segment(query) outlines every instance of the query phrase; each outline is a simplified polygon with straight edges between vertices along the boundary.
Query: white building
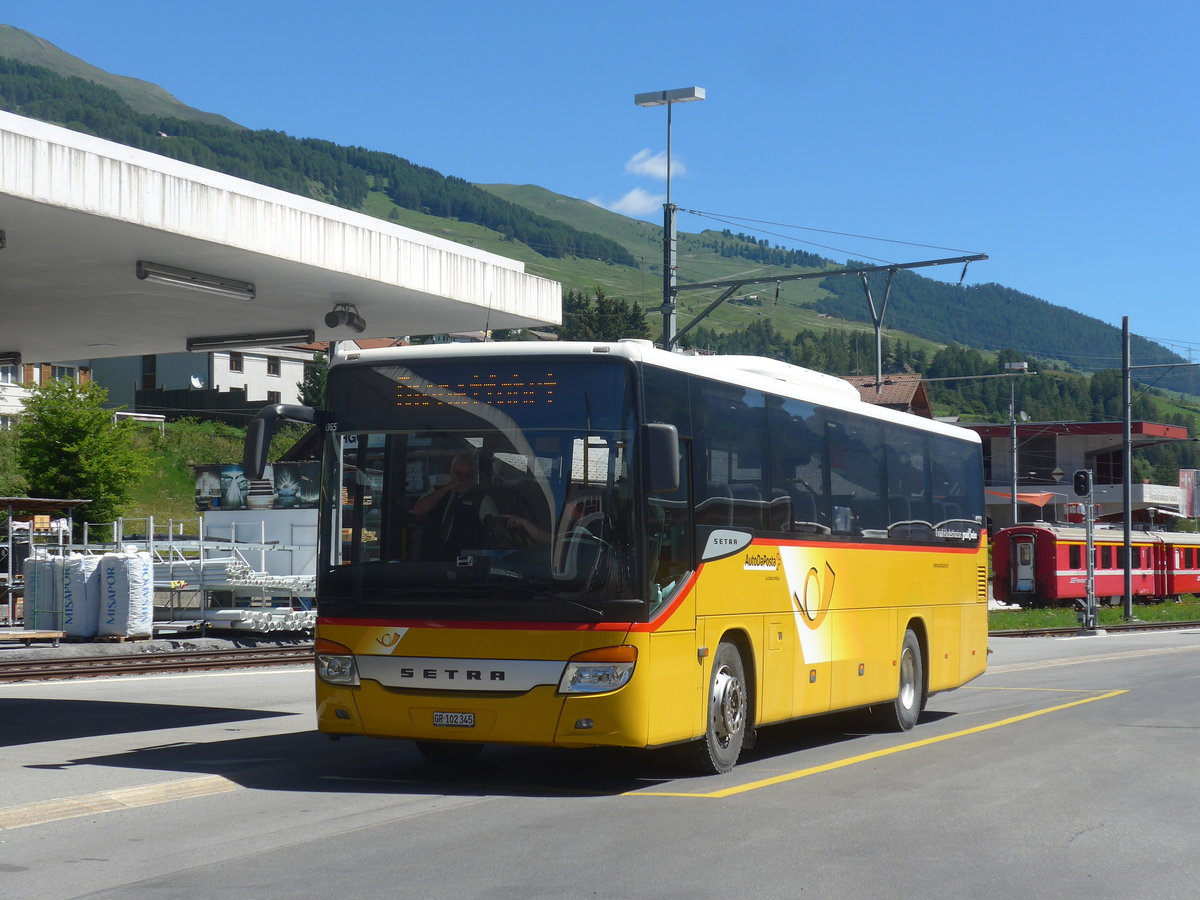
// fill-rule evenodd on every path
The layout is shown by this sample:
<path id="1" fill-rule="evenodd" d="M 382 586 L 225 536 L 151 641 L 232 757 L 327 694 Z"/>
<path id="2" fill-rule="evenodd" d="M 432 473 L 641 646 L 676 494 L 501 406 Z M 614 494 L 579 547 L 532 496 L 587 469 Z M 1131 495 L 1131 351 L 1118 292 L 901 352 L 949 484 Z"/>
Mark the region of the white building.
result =
<path id="1" fill-rule="evenodd" d="M 1092 470 L 1094 499 L 1100 507 L 1098 515 L 1106 518 L 1124 516 L 1123 487 L 1126 460 L 1122 444 L 1121 422 L 1021 422 L 1015 426 L 1018 520 L 1066 521 L 1079 499 L 1072 491 L 1072 474 L 1079 469 Z M 981 436 L 983 443 L 986 507 L 988 519 L 997 527 L 1012 525 L 1013 426 L 1008 424 L 964 424 Z M 1152 514 L 1180 509 L 1181 491 L 1179 486 L 1135 482 L 1132 486 L 1132 515 L 1135 521 L 1149 521 Z M 1155 445 L 1190 439 L 1187 428 L 1136 420 L 1131 423 L 1131 444 L 1134 451 Z"/>
<path id="2" fill-rule="evenodd" d="M 30 392 L 29 386 L 46 383 L 53 379 L 65 378 L 84 384 L 92 378 L 89 365 L 76 362 L 48 365 L 0 365 L 0 430 L 10 430 L 24 408 L 24 403 Z"/>
<path id="3" fill-rule="evenodd" d="M 298 403 L 300 397 L 299 386 L 304 377 L 304 367 L 313 359 L 313 350 L 288 347 L 273 348 L 249 348 L 201 353 L 148 354 L 143 356 L 92 360 L 92 378 L 108 390 L 110 405 L 137 409 L 136 391 L 160 388 L 166 390 L 207 389 L 223 392 L 242 390 L 246 401 L 263 403 Z"/>

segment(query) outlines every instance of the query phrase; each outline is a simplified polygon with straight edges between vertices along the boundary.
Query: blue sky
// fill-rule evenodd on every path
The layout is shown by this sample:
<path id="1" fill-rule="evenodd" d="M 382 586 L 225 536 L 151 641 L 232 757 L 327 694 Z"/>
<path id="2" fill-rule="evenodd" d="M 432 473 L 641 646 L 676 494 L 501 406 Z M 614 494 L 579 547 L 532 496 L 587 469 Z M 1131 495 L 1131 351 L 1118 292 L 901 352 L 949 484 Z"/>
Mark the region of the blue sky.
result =
<path id="1" fill-rule="evenodd" d="M 4 19 L 101 68 L 160 84 L 184 102 L 251 126 L 383 150 L 477 183 L 529 183 L 661 222 L 666 112 L 633 105 L 636 92 L 699 85 L 708 99 L 674 108 L 672 198 L 680 207 L 727 219 L 780 223 L 742 229 L 833 257 L 904 262 L 953 255 L 945 250 L 778 227 L 789 225 L 990 254 L 991 260 L 971 265 L 966 281 L 1003 284 L 1117 325 L 1128 314 L 1134 332 L 1169 343 L 1187 356 L 1196 341 L 1196 275 L 1190 263 L 1200 242 L 1196 205 L 1200 6 L 1181 0 L 1149 0 L 1137 5 L 1106 0 L 888 3 L 865 0 L 735 3 L 612 0 L 583 6 L 537 0 L 514 4 L 350 0 L 346 3 L 111 0 L 104 4 L 49 0 L 9 9 Z M 682 214 L 681 230 L 726 227 L 712 218 Z"/>

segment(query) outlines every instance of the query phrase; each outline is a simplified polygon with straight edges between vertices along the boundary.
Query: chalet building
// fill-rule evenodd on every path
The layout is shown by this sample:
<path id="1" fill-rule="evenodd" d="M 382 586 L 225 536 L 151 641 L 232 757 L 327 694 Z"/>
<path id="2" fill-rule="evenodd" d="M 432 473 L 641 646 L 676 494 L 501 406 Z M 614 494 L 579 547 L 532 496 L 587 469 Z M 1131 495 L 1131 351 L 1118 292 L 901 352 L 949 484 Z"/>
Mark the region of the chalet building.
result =
<path id="1" fill-rule="evenodd" d="M 1125 467 L 1121 422 L 1034 423 L 1026 422 L 1016 424 L 1018 521 L 1066 521 L 1078 515 L 1078 498 L 1072 490 L 1072 474 L 1078 469 L 1092 469 L 1097 518 L 1119 521 L 1124 517 L 1123 486 Z M 1011 511 L 1013 430 L 1010 424 L 964 424 L 982 437 L 987 517 L 994 528 L 1013 524 Z M 1184 499 L 1179 485 L 1136 483 L 1132 485 L 1132 510 L 1134 522 L 1151 523 L 1158 514 L 1175 515 L 1186 512 L 1180 504 Z M 1133 451 L 1164 443 L 1191 439 L 1185 427 L 1137 421 L 1130 423 Z"/>
<path id="2" fill-rule="evenodd" d="M 933 418 L 932 409 L 921 376 L 916 374 L 885 375 L 882 383 L 877 391 L 875 376 L 843 376 L 844 380 L 856 387 L 865 402 L 927 418 Z"/>
<path id="3" fill-rule="evenodd" d="M 92 379 L 92 372 L 89 364 L 77 362 L 55 364 L 40 364 L 0 365 L 0 430 L 10 430 L 24 408 L 24 403 L 30 392 L 29 386 L 48 383 L 52 380 L 67 379 L 80 383 L 86 383 Z"/>

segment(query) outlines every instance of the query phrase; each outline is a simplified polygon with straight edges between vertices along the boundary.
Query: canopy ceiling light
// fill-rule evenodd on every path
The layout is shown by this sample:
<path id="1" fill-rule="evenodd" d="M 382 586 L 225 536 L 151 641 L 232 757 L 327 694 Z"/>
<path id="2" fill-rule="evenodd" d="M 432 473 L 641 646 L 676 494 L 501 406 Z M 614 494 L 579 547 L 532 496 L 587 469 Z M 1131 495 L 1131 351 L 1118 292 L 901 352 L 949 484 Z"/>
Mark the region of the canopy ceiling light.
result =
<path id="1" fill-rule="evenodd" d="M 151 262 L 139 260 L 136 265 L 137 278 L 157 283 L 190 289 L 221 296 L 247 300 L 253 300 L 256 295 L 255 285 L 251 283 L 229 278 L 186 270 Z"/>
<path id="2" fill-rule="evenodd" d="M 331 311 L 325 315 L 324 320 L 327 327 L 334 328 L 344 324 L 357 333 L 361 333 L 365 330 L 366 324 L 354 305 L 347 303 L 337 303 Z"/>
<path id="3" fill-rule="evenodd" d="M 306 344 L 314 342 L 314 330 L 300 330 L 258 333 L 252 333 L 205 337 L 187 338 L 186 347 L 189 352 L 271 346 L 287 344 Z"/>

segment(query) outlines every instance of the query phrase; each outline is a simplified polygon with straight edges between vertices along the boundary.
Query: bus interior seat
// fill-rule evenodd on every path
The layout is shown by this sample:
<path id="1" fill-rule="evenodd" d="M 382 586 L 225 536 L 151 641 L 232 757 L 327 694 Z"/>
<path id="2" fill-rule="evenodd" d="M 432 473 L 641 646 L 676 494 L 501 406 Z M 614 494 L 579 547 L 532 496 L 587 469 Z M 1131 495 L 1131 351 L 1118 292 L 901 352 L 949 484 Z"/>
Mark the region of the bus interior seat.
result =
<path id="1" fill-rule="evenodd" d="M 731 502 L 731 522 L 734 526 L 761 529 L 763 524 L 763 505 L 761 492 L 757 484 L 743 483 L 730 484 Z"/>
<path id="2" fill-rule="evenodd" d="M 929 522 L 916 520 L 893 522 L 888 529 L 888 537 L 900 540 L 933 540 L 935 536 L 934 528 Z"/>
<path id="3" fill-rule="evenodd" d="M 905 496 L 889 496 L 888 503 L 888 513 L 889 525 L 910 520 L 911 516 L 911 511 L 908 499 Z"/>
<path id="4" fill-rule="evenodd" d="M 957 503 L 949 502 L 935 501 L 933 505 L 936 521 L 943 522 L 962 519 L 962 512 L 960 507 Z"/>
<path id="5" fill-rule="evenodd" d="M 696 525 L 731 525 L 733 520 L 733 497 L 728 485 L 723 483 L 708 483 L 704 498 L 696 504 Z"/>
<path id="6" fill-rule="evenodd" d="M 772 498 L 766 509 L 766 527 L 772 531 L 790 531 L 793 520 L 793 501 L 790 495 L 779 489 L 774 489 Z"/>
<path id="7" fill-rule="evenodd" d="M 859 532 L 885 529 L 888 523 L 884 519 L 884 509 L 882 500 L 878 498 L 868 498 L 860 499 L 856 498 L 852 504 L 854 523 Z"/>

